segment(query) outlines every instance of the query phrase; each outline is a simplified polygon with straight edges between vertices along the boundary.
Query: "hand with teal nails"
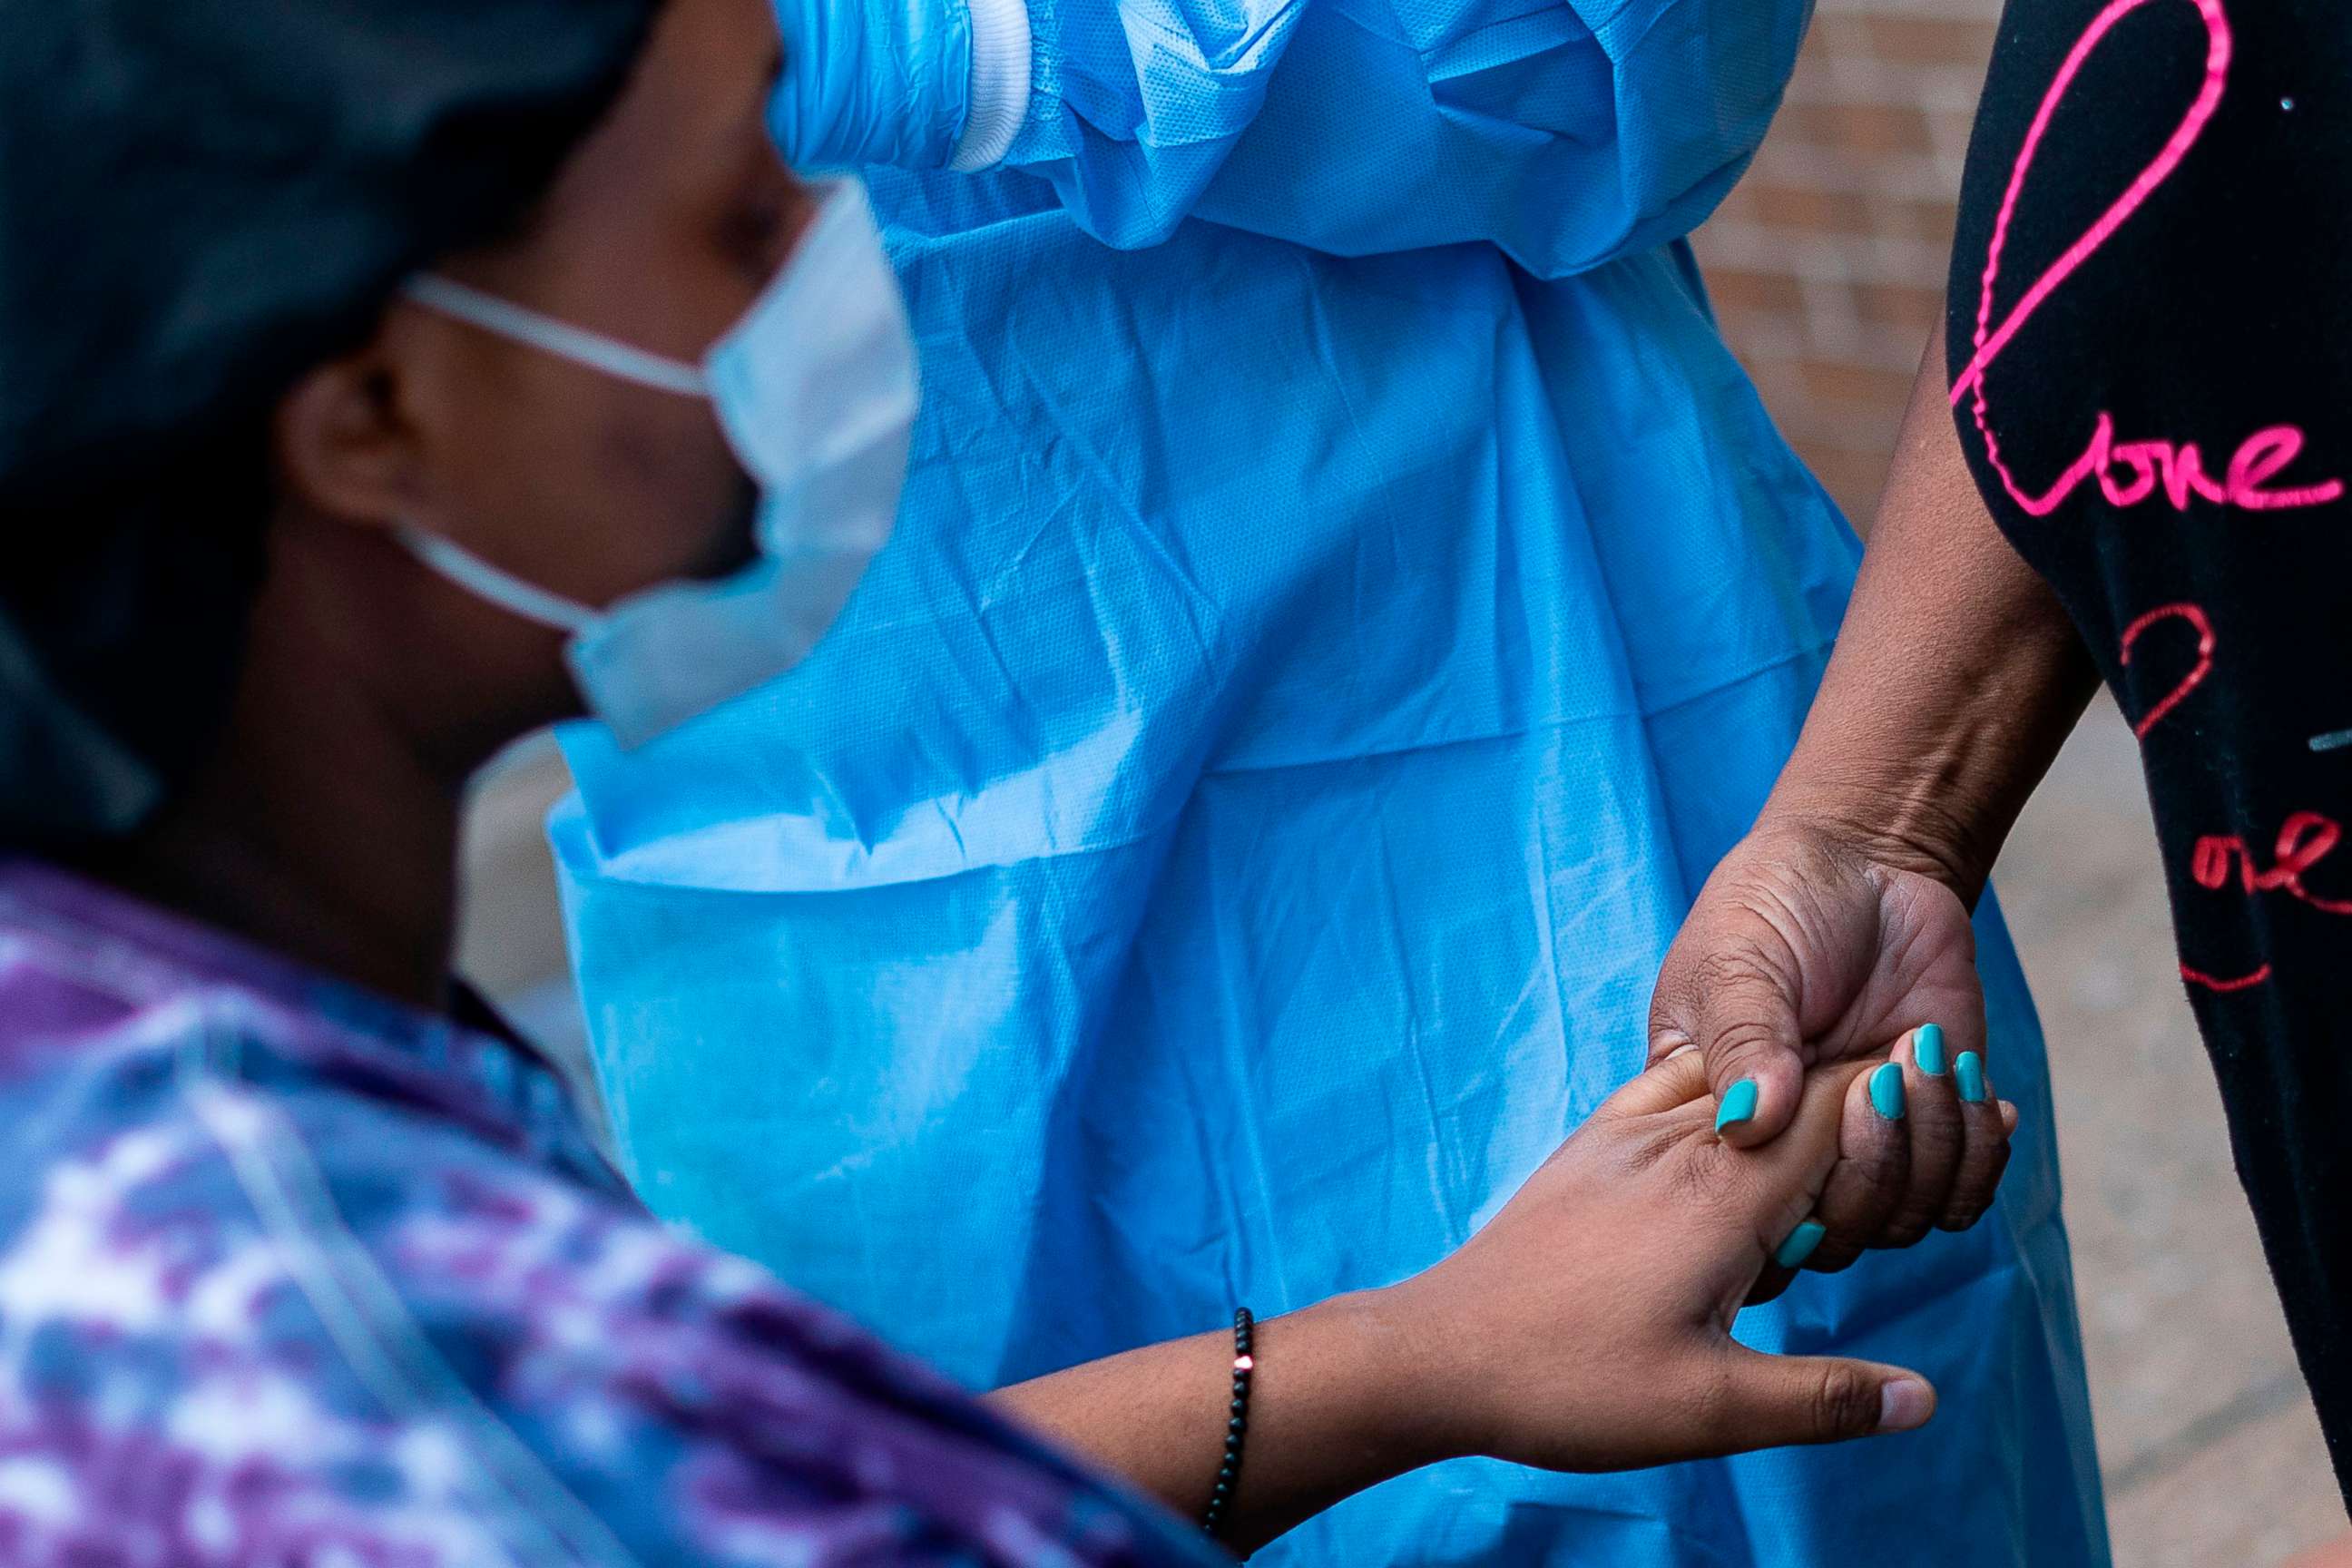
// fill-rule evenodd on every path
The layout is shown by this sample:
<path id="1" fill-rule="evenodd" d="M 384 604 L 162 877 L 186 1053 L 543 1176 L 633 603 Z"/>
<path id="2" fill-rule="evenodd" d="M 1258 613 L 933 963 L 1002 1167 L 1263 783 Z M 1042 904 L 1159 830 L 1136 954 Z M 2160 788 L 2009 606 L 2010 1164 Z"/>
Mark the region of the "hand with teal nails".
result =
<path id="1" fill-rule="evenodd" d="M 1963 1103 L 1981 1103 L 1986 1100 L 1988 1091 L 1981 1058 L 1974 1052 L 1962 1052 L 1954 1064 L 1955 1087 Z"/>
<path id="2" fill-rule="evenodd" d="M 1687 1051 L 1655 1065 L 1611 1097 L 1454 1257 L 1370 1299 L 1415 1371 L 1444 1395 L 1412 1401 L 1417 1420 L 1450 1423 L 1445 1449 L 1558 1469 L 1619 1468 L 1785 1444 L 1824 1441 L 1912 1428 L 1933 1414 L 1934 1394 L 1922 1378 L 1897 1368 L 1847 1360 L 1762 1355 L 1735 1343 L 1728 1331 L 1740 1307 L 1781 1289 L 1828 1235 L 1816 1215 L 1837 1172 L 1859 1156 L 1885 1160 L 1902 1148 L 1901 1120 L 1881 1113 L 1887 1090 L 1862 1063 L 1840 1064 L 1810 1076 L 1782 1136 L 1755 1152 L 1729 1147 L 1715 1131 L 1721 1107 L 1708 1093 L 1703 1058 Z"/>
<path id="3" fill-rule="evenodd" d="M 1848 1152 L 1829 1184 L 1801 1265 L 1820 1271 L 1845 1268 L 1869 1247 L 1909 1246 L 1937 1228 L 1965 1229 L 1991 1204 L 2005 1163 L 2016 1111 L 1992 1097 L 1987 1069 L 1983 1002 L 1967 910 L 1949 885 L 1925 871 L 1891 864 L 1822 824 L 1801 820 L 1760 826 L 1715 869 L 1663 963 L 1652 1001 L 1652 1059 L 1688 1044 L 1700 1049 L 1718 1096 L 1718 1134 L 1730 1146 L 1760 1150 L 1783 1134 L 1810 1075 L 1830 1063 L 1876 1062 L 1863 1104 L 1881 1128 L 1848 1128 Z"/>

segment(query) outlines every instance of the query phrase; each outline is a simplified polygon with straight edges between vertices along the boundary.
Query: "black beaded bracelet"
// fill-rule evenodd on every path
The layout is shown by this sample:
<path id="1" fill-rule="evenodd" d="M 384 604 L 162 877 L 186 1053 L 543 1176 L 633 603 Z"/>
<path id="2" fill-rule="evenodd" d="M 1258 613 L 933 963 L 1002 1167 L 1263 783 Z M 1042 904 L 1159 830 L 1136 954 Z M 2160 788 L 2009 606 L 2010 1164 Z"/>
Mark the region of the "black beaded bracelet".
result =
<path id="1" fill-rule="evenodd" d="M 1232 1368 L 1232 1393 L 1222 1461 L 1202 1521 L 1202 1530 L 1212 1537 L 1217 1536 L 1237 1483 L 1246 1427 L 1248 1401 L 1255 1360 L 1252 1352 L 1253 1316 L 1247 1308 L 1236 1309 L 1234 1326 L 1234 1353 Z"/>

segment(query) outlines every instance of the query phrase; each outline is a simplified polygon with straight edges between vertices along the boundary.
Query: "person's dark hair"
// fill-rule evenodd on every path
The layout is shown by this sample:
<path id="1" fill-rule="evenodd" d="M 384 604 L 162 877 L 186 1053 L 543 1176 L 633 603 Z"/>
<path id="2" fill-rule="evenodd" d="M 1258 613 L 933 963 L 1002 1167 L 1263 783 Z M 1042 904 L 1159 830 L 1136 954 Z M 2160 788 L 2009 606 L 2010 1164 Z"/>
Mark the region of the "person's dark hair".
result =
<path id="1" fill-rule="evenodd" d="M 397 282 L 431 258 L 492 237 L 518 222 L 627 78 L 656 0 L 0 0 L 0 844 L 44 844 L 120 835 L 138 826 L 201 757 L 230 690 L 270 500 L 265 434 L 269 409 L 300 374 L 363 341 Z"/>

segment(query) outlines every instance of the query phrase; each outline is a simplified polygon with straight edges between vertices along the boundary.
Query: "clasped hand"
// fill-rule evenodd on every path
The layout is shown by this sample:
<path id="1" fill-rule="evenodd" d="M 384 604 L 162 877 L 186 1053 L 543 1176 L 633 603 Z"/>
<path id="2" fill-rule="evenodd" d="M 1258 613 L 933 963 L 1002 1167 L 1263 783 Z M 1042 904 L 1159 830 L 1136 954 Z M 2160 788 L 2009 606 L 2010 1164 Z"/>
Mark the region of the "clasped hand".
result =
<path id="1" fill-rule="evenodd" d="M 1992 1091 L 1987 1067 L 1985 1010 L 1967 908 L 1944 880 L 1872 855 L 1864 837 L 1801 820 L 1761 829 L 1733 849 L 1708 880 L 1663 965 L 1653 1000 L 1651 1058 L 1696 1046 L 1723 1110 L 1722 1138 L 1738 1148 L 1761 1148 L 1790 1125 L 1808 1074 L 1833 1063 L 1872 1063 L 1864 1103 L 1875 1115 L 1848 1115 L 1841 1157 L 1810 1217 L 1823 1229 L 1801 1263 L 1809 1269 L 1843 1269 L 1868 1248 L 1909 1247 L 1935 1230 L 1971 1226 L 1994 1199 L 2018 1113 Z"/>
<path id="2" fill-rule="evenodd" d="M 1990 1205 L 2008 1158 L 2018 1111 L 1994 1094 L 1985 1065 L 1984 1005 L 1967 909 L 1951 887 L 1828 826 L 1782 823 L 1750 836 L 1716 870 L 1664 962 L 1653 1002 L 1651 1068 L 1616 1093 L 1458 1255 L 1404 1287 L 1476 1295 L 1480 1340 L 1454 1385 L 1475 1390 L 1452 1447 L 1558 1468 L 1614 1468 L 1788 1443 L 1833 1440 L 1917 1426 L 1933 1413 L 1927 1382 L 1898 1368 L 1842 1359 L 1756 1355 L 1729 1338 L 1737 1310 L 1784 1291 L 1799 1269 L 1842 1270 L 1869 1249 L 1910 1247 L 1935 1230 L 1971 1226 Z M 1564 1342 L 1599 1353 L 1561 1353 Z"/>

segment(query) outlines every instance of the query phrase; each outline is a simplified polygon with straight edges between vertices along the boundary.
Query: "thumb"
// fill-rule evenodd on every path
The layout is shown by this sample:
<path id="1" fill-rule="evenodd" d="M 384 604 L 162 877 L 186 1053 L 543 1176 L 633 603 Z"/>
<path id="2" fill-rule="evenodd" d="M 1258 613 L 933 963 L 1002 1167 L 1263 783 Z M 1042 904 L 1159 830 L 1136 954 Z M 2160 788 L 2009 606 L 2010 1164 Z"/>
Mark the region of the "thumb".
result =
<path id="1" fill-rule="evenodd" d="M 1650 1023 L 1650 1057 L 1655 1062 L 1685 1044 L 1696 1046 L 1704 1058 L 1707 1080 L 1717 1100 L 1717 1130 L 1727 1142 L 1745 1148 L 1766 1142 L 1782 1131 L 1798 1106 L 1803 1080 L 1795 978 L 1769 959 L 1754 937 L 1738 933 L 1715 935 L 1695 923 L 1686 927 L 1670 949 L 1654 993 Z"/>
<path id="2" fill-rule="evenodd" d="M 1720 1427 L 1713 1435 L 1726 1453 L 1787 1445 L 1819 1444 L 1916 1429 L 1933 1416 L 1937 1400 L 1933 1387 L 1916 1373 L 1884 1364 L 1842 1358 L 1769 1355 L 1724 1341 L 1718 1353 L 1727 1358 L 1720 1371 L 1720 1395 L 1710 1416 Z"/>

